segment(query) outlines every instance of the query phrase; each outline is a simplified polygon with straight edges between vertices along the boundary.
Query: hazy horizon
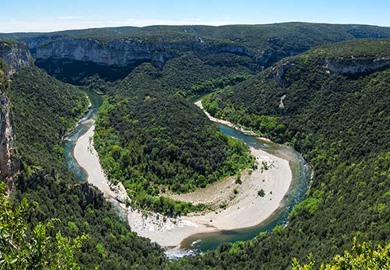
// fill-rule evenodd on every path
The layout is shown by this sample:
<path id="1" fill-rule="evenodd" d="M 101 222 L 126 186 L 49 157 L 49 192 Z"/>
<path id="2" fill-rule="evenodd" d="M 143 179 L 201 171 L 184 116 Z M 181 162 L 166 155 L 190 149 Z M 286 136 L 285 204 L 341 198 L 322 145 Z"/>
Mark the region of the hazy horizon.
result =
<path id="1" fill-rule="evenodd" d="M 48 32 L 97 28 L 130 26 L 139 27 L 158 25 L 207 25 L 214 26 L 244 24 L 270 24 L 275 23 L 298 22 L 340 24 L 360 24 L 381 26 L 386 27 L 390 26 L 390 18 L 388 14 L 390 7 L 390 2 L 382 0 L 371 1 L 355 0 L 337 1 L 333 0 L 325 1 L 314 1 L 302 0 L 298 1 L 244 0 L 239 2 L 230 0 L 201 0 L 197 1 L 193 0 L 183 2 L 178 0 L 165 1 L 147 0 L 141 2 L 133 1 L 117 0 L 114 4 L 101 0 L 91 0 L 79 1 L 75 0 L 63 1 L 51 1 L 47 0 L 27 1 L 4 0 L 0 14 L 0 33 L 31 32 Z"/>
<path id="2" fill-rule="evenodd" d="M 140 26 L 130 25 L 107 26 L 96 27 L 92 27 L 73 29 L 66 29 L 50 31 L 27 31 L 5 32 L 0 32 L 0 33 L 4 34 L 23 33 L 51 33 L 56 32 L 85 30 L 94 29 L 117 28 L 122 28 L 129 27 L 140 28 L 160 26 L 179 26 L 177 27 L 184 26 L 202 26 L 221 27 L 225 26 L 244 25 L 252 26 L 259 25 L 284 24 L 293 23 L 299 23 L 318 24 L 322 24 L 345 25 L 364 25 L 382 27 L 390 27 L 390 26 L 375 25 L 371 24 L 348 23 L 343 24 L 318 22 L 293 21 L 286 21 L 286 22 L 264 23 L 257 23 L 249 24 L 251 23 L 245 24 L 246 23 L 238 24 L 213 25 L 201 24 L 176 24 L 178 25 L 172 24 L 168 25 L 160 24 Z"/>

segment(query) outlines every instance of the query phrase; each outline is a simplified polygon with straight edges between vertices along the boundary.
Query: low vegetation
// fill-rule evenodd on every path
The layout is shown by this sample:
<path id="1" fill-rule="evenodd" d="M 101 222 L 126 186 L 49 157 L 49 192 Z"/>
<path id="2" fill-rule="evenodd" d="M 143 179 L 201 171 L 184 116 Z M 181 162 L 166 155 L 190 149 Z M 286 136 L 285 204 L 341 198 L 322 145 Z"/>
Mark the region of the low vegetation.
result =
<path id="1" fill-rule="evenodd" d="M 28 226 L 26 219 L 30 206 L 25 198 L 18 205 L 10 200 L 7 195 L 7 188 L 4 183 L 0 183 L 0 205 L 1 209 L 0 214 L 0 269 L 81 269 L 75 259 L 75 252 L 79 252 L 83 241 L 88 237 L 85 235 L 73 239 L 68 237 L 63 237 L 60 231 L 55 232 L 53 223 L 60 221 L 54 220 L 46 224 L 39 223 L 34 226 Z M 52 229 L 55 236 L 53 239 L 47 231 Z"/>

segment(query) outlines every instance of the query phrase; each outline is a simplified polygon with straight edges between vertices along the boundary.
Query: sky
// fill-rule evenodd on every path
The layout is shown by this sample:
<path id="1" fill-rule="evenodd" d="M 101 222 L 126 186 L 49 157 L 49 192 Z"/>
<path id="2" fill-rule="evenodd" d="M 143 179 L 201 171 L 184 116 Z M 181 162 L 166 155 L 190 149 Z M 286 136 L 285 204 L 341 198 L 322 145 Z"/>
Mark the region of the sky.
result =
<path id="1" fill-rule="evenodd" d="M 385 26 L 390 26 L 390 0 L 255 0 L 159 0 L 51 0 L 0 0 L 0 32 L 6 33 L 13 32 L 45 32 L 72 29 L 77 29 L 118 26 L 176 25 L 200 25 L 253 24 L 262 24 L 297 21 L 310 22 L 353 24 L 367 24 Z"/>

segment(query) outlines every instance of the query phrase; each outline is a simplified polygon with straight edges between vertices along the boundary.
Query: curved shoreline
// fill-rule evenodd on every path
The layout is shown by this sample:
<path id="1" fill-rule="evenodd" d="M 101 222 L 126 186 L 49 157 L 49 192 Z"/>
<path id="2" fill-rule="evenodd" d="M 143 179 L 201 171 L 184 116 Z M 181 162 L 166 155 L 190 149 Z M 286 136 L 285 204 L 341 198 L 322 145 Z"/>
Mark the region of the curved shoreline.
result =
<path id="1" fill-rule="evenodd" d="M 275 167 L 262 172 L 260 166 L 250 174 L 242 173 L 242 184 L 238 186 L 239 192 L 228 204 L 227 208 L 216 211 L 176 218 L 168 219 L 164 222 L 161 215 L 154 213 L 135 210 L 130 207 L 126 208 L 124 204 L 119 205 L 127 210 L 128 222 L 132 230 L 142 236 L 148 238 L 164 247 L 178 249 L 184 239 L 196 234 L 206 233 L 250 227 L 260 224 L 270 217 L 280 206 L 292 183 L 292 173 L 288 161 L 265 152 L 251 147 L 251 152 L 256 158 L 258 162 L 264 161 L 273 162 Z M 74 147 L 74 156 L 79 164 L 88 174 L 87 181 L 103 192 L 106 198 L 113 198 L 124 203 L 128 198 L 122 184 L 114 187 L 110 184 L 101 167 L 98 155 L 93 146 L 93 137 L 95 125 L 95 120 L 89 119 L 91 126 L 86 133 L 79 137 Z M 217 182 L 227 187 L 237 187 L 234 179 L 228 178 Z M 264 189 L 266 194 L 263 198 L 256 193 L 260 189 Z M 211 121 L 219 122 L 224 121 L 215 118 Z M 189 194 L 182 194 L 183 199 Z M 226 121 L 231 127 L 235 126 Z"/>
<path id="2" fill-rule="evenodd" d="M 87 173 L 87 182 L 93 185 L 99 189 L 103 193 L 105 198 L 115 198 L 117 194 L 110 188 L 108 180 L 101 166 L 99 158 L 97 153 L 93 145 L 93 136 L 95 128 L 95 120 L 90 119 L 83 123 L 90 122 L 91 126 L 86 133 L 79 137 L 75 145 L 73 152 L 75 158 L 78 163 Z"/>
<path id="3" fill-rule="evenodd" d="M 189 216 L 181 218 L 184 224 L 175 225 L 172 229 L 164 231 L 136 231 L 141 235 L 149 238 L 164 246 L 174 248 L 180 248 L 182 241 L 193 235 L 207 233 L 251 227 L 258 225 L 268 219 L 280 206 L 285 196 L 289 189 L 292 179 L 292 174 L 289 165 L 287 161 L 267 153 L 258 149 L 251 148 L 251 152 L 260 162 L 264 160 L 275 162 L 275 168 L 266 171 L 262 173 L 260 168 L 252 172 L 252 175 L 247 174 L 242 176 L 242 183 L 237 197 L 230 202 L 226 208 L 201 214 L 193 214 Z M 235 186 L 235 179 L 228 178 L 220 181 L 227 182 L 228 186 Z M 266 193 L 264 197 L 260 197 L 256 192 L 260 189 L 264 189 Z"/>

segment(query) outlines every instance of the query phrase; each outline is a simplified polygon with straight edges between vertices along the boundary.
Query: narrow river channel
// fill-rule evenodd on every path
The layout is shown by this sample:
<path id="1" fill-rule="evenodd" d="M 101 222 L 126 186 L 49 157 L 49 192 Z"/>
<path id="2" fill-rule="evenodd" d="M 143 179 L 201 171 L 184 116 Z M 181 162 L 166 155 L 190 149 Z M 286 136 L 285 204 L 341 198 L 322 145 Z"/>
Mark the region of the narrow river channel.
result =
<path id="1" fill-rule="evenodd" d="M 64 146 L 65 152 L 65 161 L 67 166 L 77 177 L 81 181 L 87 181 L 87 173 L 78 163 L 74 156 L 74 150 L 77 140 L 89 130 L 94 123 L 95 122 L 90 119 L 95 120 L 96 118 L 103 100 L 101 96 L 93 92 L 88 91 L 87 94 L 91 103 L 90 107 L 88 111 L 83 118 L 79 120 L 73 132 L 67 136 Z"/>

